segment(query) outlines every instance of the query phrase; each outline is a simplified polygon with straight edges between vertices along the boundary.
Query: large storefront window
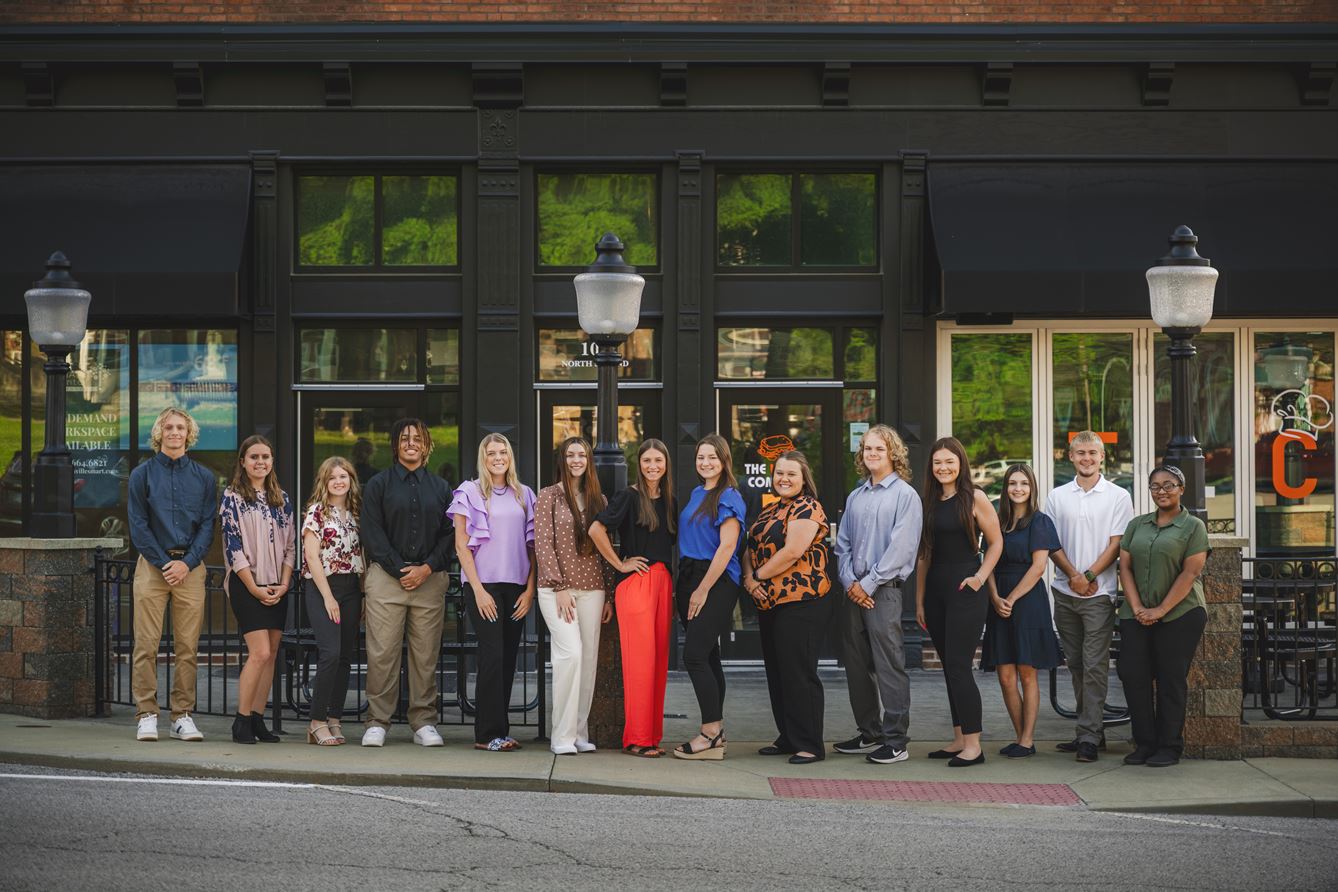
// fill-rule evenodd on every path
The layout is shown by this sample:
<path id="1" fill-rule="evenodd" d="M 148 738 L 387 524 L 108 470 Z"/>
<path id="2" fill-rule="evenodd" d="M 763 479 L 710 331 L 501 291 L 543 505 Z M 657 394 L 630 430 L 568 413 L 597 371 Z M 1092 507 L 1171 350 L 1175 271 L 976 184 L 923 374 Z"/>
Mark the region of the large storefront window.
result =
<path id="1" fill-rule="evenodd" d="M 1032 336 L 1026 333 L 974 334 L 954 333 L 951 340 L 952 410 L 952 434 L 962 442 L 971 466 L 973 482 L 984 490 L 991 499 L 997 499 L 1003 490 L 1005 470 L 1014 463 L 1034 464 L 1033 449 Z"/>
<path id="2" fill-rule="evenodd" d="M 720 267 L 872 267 L 877 263 L 876 176 L 871 173 L 728 173 L 717 176 L 717 262 Z"/>
<path id="3" fill-rule="evenodd" d="M 173 406 L 186 409 L 200 425 L 200 438 L 194 449 L 202 451 L 233 450 L 237 447 L 238 357 L 235 331 L 198 330 L 148 330 L 140 332 L 138 338 L 138 400 L 141 447 L 148 447 L 150 429 L 161 410 Z"/>
<path id="4" fill-rule="evenodd" d="M 417 329 L 357 328 L 322 328 L 301 330 L 299 341 L 299 381 L 305 383 L 333 383 L 348 382 L 367 383 L 396 382 L 410 383 L 418 381 L 418 333 Z M 440 362 L 449 361 L 449 342 L 440 344 L 444 352 Z M 458 339 L 456 340 L 455 361 L 458 369 Z M 438 367 L 438 376 L 445 374 L 445 367 Z"/>
<path id="5" fill-rule="evenodd" d="M 1215 533 L 1232 533 L 1236 532 L 1235 515 L 1235 384 L 1233 335 L 1229 332 L 1203 332 L 1194 338 L 1197 355 L 1192 362 L 1192 397 L 1195 410 L 1195 432 L 1205 457 L 1205 496 L 1210 530 Z M 1153 336 L 1155 417 L 1154 432 L 1155 462 L 1160 463 L 1171 434 L 1170 360 L 1167 351 L 1170 341 L 1164 334 L 1157 332 Z"/>
<path id="6" fill-rule="evenodd" d="M 598 370 L 593 362 L 597 347 L 582 330 L 565 328 L 542 328 L 537 331 L 538 351 L 538 379 L 542 382 L 596 383 Z M 654 329 L 642 328 L 633 332 L 620 348 L 623 360 L 618 372 L 618 378 L 629 381 L 658 381 L 658 373 Z"/>
<path id="7" fill-rule="evenodd" d="M 1255 332 L 1253 345 L 1255 370 L 1253 412 L 1255 460 L 1255 522 L 1258 554 L 1333 554 L 1335 542 L 1334 332 Z"/>
<path id="8" fill-rule="evenodd" d="M 1091 430 L 1100 435 L 1105 445 L 1104 475 L 1109 479 L 1132 493 L 1134 489 L 1134 467 L 1133 334 L 1124 332 L 1110 333 L 1055 333 L 1052 340 L 1052 370 L 1054 485 L 1059 486 L 1074 479 L 1075 472 L 1068 456 L 1069 441 L 1082 430 Z"/>
<path id="9" fill-rule="evenodd" d="M 458 178 L 452 175 L 306 175 L 297 177 L 297 259 L 300 266 L 323 268 L 354 267 L 452 267 L 458 265 Z"/>
<path id="10" fill-rule="evenodd" d="M 781 380 L 830 379 L 835 377 L 834 346 L 834 333 L 832 329 L 798 327 L 792 328 L 721 327 L 717 335 L 717 375 L 720 380 Z"/>
<path id="11" fill-rule="evenodd" d="M 658 266 L 658 224 L 657 177 L 650 173 L 540 173 L 537 178 L 538 208 L 538 263 L 544 267 L 585 267 L 594 261 L 596 244 L 605 232 L 617 233 L 627 246 L 623 256 L 629 264 L 646 267 Z"/>

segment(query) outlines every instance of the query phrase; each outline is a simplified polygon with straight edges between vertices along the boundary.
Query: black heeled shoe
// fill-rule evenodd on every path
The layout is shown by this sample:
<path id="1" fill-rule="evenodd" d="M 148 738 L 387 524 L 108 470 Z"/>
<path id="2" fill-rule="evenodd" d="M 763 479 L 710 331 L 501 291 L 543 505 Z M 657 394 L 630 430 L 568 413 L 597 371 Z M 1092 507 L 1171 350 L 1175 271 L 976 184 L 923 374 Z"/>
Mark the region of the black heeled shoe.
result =
<path id="1" fill-rule="evenodd" d="M 276 743 L 281 742 L 281 738 L 268 729 L 261 714 L 253 712 L 250 716 L 250 723 L 253 736 L 255 740 L 268 743 Z"/>
<path id="2" fill-rule="evenodd" d="M 256 744 L 257 740 L 255 736 L 250 718 L 240 714 L 235 717 L 232 727 L 232 738 L 235 743 L 244 744 Z"/>
<path id="3" fill-rule="evenodd" d="M 964 759 L 959 756 L 955 756 L 948 760 L 947 765 L 953 768 L 962 767 L 966 767 L 984 764 L 985 760 L 985 756 L 982 751 L 979 755 L 972 759 Z"/>

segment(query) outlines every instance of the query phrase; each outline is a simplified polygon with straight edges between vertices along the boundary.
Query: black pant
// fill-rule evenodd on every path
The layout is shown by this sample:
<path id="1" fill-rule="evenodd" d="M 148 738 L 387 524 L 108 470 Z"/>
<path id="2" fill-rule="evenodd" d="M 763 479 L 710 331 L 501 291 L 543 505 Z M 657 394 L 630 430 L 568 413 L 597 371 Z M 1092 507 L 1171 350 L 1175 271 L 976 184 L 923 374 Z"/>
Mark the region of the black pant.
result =
<path id="1" fill-rule="evenodd" d="M 362 597 L 359 577 L 353 573 L 326 576 L 331 592 L 339 606 L 341 622 L 337 624 L 332 621 L 325 609 L 323 597 L 312 580 L 304 580 L 305 607 L 317 642 L 318 660 L 310 707 L 310 718 L 315 721 L 324 721 L 328 718 L 341 719 L 349 687 L 351 663 L 357 649 Z"/>
<path id="2" fill-rule="evenodd" d="M 1120 650 L 1117 666 L 1129 710 L 1134 741 L 1138 747 L 1153 750 L 1167 749 L 1181 755 L 1184 745 L 1183 734 L 1187 694 L 1187 674 L 1206 625 L 1206 611 L 1202 608 L 1194 608 L 1176 619 L 1145 626 L 1132 619 L 1120 620 Z"/>
<path id="3" fill-rule="evenodd" d="M 477 641 L 477 671 L 475 693 L 475 743 L 487 743 L 496 738 L 509 737 L 509 709 L 519 647 L 524 633 L 525 619 L 513 620 L 511 616 L 524 589 L 524 585 L 508 583 L 484 583 L 484 587 L 496 602 L 497 620 L 491 622 L 480 615 L 472 588 L 468 583 L 464 588 L 464 601 Z"/>
<path id="4" fill-rule="evenodd" d="M 824 692 L 817 668 L 820 651 L 838 596 L 830 594 L 822 598 L 780 605 L 758 612 L 759 634 L 773 716 L 779 733 L 774 744 L 785 752 L 806 752 L 821 756 L 826 752 L 823 743 Z"/>
<path id="5" fill-rule="evenodd" d="M 702 725 L 721 721 L 723 714 L 723 703 L 726 687 L 720 656 L 719 639 L 731 626 L 740 588 L 725 572 L 713 585 L 701 610 L 693 620 L 687 620 L 688 605 L 692 593 L 703 579 L 709 567 L 710 561 L 685 558 L 680 560 L 676 591 L 676 605 L 679 618 L 685 629 L 683 661 L 699 705 Z"/>
<path id="6" fill-rule="evenodd" d="M 974 654 L 982 639 L 989 604 L 987 590 L 984 586 L 974 592 L 968 587 L 957 590 L 958 584 L 977 570 L 978 566 L 946 567 L 941 574 L 932 572 L 927 580 L 924 605 L 926 626 L 942 663 L 953 726 L 960 726 L 963 734 L 981 733 L 982 728 L 982 702 L 973 671 Z"/>

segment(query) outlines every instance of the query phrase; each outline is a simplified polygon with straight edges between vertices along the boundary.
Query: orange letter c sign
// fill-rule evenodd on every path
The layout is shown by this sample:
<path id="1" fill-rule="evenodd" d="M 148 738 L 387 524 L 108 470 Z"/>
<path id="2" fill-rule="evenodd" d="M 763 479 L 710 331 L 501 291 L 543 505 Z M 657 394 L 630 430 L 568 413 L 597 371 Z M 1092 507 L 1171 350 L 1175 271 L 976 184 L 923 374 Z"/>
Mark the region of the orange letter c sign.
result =
<path id="1" fill-rule="evenodd" d="M 1287 481 L 1285 465 L 1286 449 L 1289 443 L 1297 441 L 1305 450 L 1314 450 L 1318 446 L 1316 438 L 1310 433 L 1297 430 L 1287 430 L 1279 433 L 1272 444 L 1272 482 L 1277 493 L 1284 497 L 1294 499 L 1304 499 L 1316 490 L 1318 479 L 1306 476 L 1300 486 L 1293 486 Z"/>

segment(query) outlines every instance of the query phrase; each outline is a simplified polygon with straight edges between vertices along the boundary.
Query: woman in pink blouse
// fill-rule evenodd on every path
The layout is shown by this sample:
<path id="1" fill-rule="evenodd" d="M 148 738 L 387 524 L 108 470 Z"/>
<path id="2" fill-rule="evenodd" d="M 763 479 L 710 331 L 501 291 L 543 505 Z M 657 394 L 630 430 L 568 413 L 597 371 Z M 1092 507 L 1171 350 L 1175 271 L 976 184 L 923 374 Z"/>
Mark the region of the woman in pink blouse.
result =
<path id="1" fill-rule="evenodd" d="M 590 465 L 591 448 L 584 438 L 570 436 L 556 450 L 554 475 L 559 482 L 540 490 L 535 509 L 535 551 L 538 567 L 538 602 L 551 636 L 553 674 L 552 751 L 557 754 L 574 754 L 597 749 L 589 739 L 588 718 L 593 696 L 601 624 L 611 620 L 613 606 L 605 599 L 607 567 L 587 532 L 590 525 L 606 503 L 597 477 Z"/>
<path id="2" fill-rule="evenodd" d="M 362 601 L 362 577 L 365 565 L 358 524 L 361 502 L 359 481 L 353 464 L 338 455 L 324 460 L 318 471 L 302 524 L 304 594 L 307 614 L 317 641 L 317 670 L 312 689 L 307 742 L 324 746 L 344 744 L 341 721 L 347 697 L 351 664 L 357 647 Z"/>
<path id="3" fill-rule="evenodd" d="M 272 446 L 265 438 L 255 434 L 242 443 L 231 483 L 224 491 L 220 506 L 226 573 L 224 586 L 248 654 L 238 679 L 238 710 L 231 733 L 236 743 L 277 742 L 281 739 L 266 728 L 262 715 L 273 678 L 275 656 L 286 618 L 286 603 L 283 599 L 288 590 L 295 562 L 294 512 L 288 497 L 279 486 L 275 473 Z"/>
<path id="4" fill-rule="evenodd" d="M 518 750 L 521 746 L 509 733 L 509 708 L 518 652 L 526 618 L 535 596 L 535 497 L 533 491 L 519 482 L 511 443 L 501 434 L 489 434 L 480 442 L 477 459 L 478 479 L 465 481 L 454 493 L 448 512 L 455 518 L 454 531 L 457 555 L 466 584 L 464 602 L 478 642 L 475 699 L 475 748 L 494 752 Z"/>

